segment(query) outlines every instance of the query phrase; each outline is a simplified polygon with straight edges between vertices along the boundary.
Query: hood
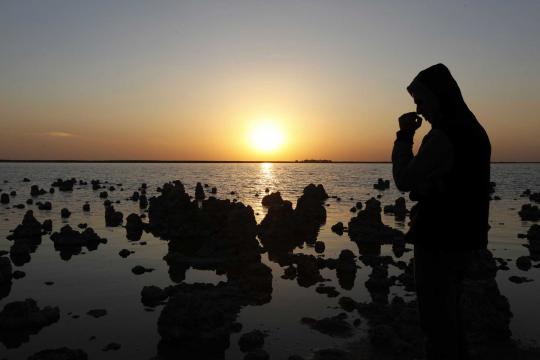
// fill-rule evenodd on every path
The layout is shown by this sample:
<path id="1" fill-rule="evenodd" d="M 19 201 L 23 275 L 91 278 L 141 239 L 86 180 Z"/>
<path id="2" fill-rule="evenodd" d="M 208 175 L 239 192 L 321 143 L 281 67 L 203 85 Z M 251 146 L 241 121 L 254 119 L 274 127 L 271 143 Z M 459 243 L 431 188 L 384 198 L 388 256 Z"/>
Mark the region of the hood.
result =
<path id="1" fill-rule="evenodd" d="M 446 121 L 455 122 L 461 120 L 465 114 L 472 115 L 464 101 L 459 87 L 457 83 L 446 66 L 440 63 L 423 70 L 416 76 L 407 89 L 412 96 L 411 89 L 417 81 L 428 89 L 438 98 L 442 113 Z"/>

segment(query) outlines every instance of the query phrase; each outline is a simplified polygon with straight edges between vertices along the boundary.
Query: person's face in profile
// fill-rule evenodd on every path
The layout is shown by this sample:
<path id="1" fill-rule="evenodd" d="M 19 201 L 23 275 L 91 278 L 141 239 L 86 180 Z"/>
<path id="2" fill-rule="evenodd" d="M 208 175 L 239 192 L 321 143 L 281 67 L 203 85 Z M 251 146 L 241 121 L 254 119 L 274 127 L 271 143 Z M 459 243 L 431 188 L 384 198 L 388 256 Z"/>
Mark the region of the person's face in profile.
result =
<path id="1" fill-rule="evenodd" d="M 427 120 L 431 124 L 435 126 L 438 122 L 440 112 L 439 103 L 437 97 L 430 91 L 426 88 L 420 84 L 416 84 L 412 90 L 412 95 L 417 108 L 416 112 Z"/>

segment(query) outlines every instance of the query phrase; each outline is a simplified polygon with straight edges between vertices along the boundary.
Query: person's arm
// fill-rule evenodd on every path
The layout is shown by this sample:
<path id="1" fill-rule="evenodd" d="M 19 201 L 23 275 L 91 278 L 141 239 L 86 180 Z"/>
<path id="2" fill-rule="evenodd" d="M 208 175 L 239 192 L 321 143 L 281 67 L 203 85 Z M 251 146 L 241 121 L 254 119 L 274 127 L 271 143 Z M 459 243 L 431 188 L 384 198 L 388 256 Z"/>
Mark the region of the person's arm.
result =
<path id="1" fill-rule="evenodd" d="M 420 186 L 440 174 L 450 170 L 453 162 L 453 152 L 452 145 L 448 137 L 443 131 L 436 129 L 432 129 L 425 137 L 416 156 L 414 156 L 412 150 L 413 144 L 414 130 L 401 130 L 397 132 L 397 137 L 395 141 L 392 153 L 393 175 L 397 188 L 402 191 L 409 191 Z"/>

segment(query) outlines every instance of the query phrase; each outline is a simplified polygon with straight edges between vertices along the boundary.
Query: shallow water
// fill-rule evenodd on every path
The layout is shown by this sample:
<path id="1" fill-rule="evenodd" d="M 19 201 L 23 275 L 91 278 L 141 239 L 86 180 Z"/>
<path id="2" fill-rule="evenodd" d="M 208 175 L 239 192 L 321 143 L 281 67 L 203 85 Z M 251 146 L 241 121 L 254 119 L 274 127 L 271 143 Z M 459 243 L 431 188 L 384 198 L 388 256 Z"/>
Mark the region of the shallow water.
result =
<path id="1" fill-rule="evenodd" d="M 379 192 L 372 187 L 379 177 L 391 180 L 391 164 L 134 164 L 0 163 L 0 188 L 4 192 L 17 191 L 9 205 L 0 205 L 0 250 L 9 250 L 12 243 L 4 238 L 20 223 L 25 212 L 31 208 L 38 220 L 53 219 L 53 231 L 57 231 L 67 222 L 74 228 L 80 223 L 86 223 L 109 242 L 92 251 L 86 251 L 67 260 L 62 259 L 48 236 L 43 236 L 41 244 L 31 256 L 31 261 L 14 269 L 26 272 L 25 278 L 14 280 L 10 295 L 0 300 L 0 308 L 12 301 L 34 298 L 40 307 L 48 305 L 60 307 L 60 321 L 43 329 L 17 349 L 7 349 L 0 343 L 0 354 L 10 359 L 23 359 L 40 350 L 65 346 L 84 349 L 93 359 L 115 359 L 122 358 L 147 359 L 156 355 L 158 341 L 157 322 L 162 306 L 147 312 L 140 301 L 140 292 L 144 285 L 168 286 L 174 283 L 162 258 L 167 253 L 167 243 L 144 232 L 142 240 L 148 242 L 145 246 L 127 240 L 124 227 L 111 228 L 105 226 L 103 201 L 90 186 L 75 186 L 72 193 L 58 192 L 39 196 L 40 201 L 50 200 L 53 205 L 52 211 L 40 211 L 34 204 L 18 210 L 11 205 L 25 203 L 30 196 L 30 185 L 35 184 L 47 190 L 56 178 L 97 179 L 123 185 L 109 193 L 109 198 L 124 215 L 140 212 L 137 203 L 125 200 L 144 182 L 148 184 L 148 196 L 156 195 L 156 187 L 176 179 L 181 180 L 190 194 L 194 194 L 195 183 L 199 181 L 218 188 L 217 198 L 234 198 L 254 208 L 258 223 L 264 218 L 265 211 L 260 202 L 266 188 L 281 192 L 284 199 L 296 200 L 308 183 L 322 183 L 329 194 L 340 197 L 341 201 L 331 198 L 327 202 L 327 222 L 321 229 L 318 239 L 326 243 L 325 256 L 336 258 L 342 249 L 350 249 L 358 256 L 358 248 L 346 234 L 339 236 L 330 231 L 330 226 L 338 221 L 347 222 L 353 214 L 348 210 L 358 201 L 364 201 L 381 193 L 383 205 L 392 203 L 400 194 L 392 184 L 389 190 Z M 340 313 L 337 303 L 340 296 L 350 296 L 359 301 L 369 301 L 370 297 L 364 285 L 370 269 L 363 267 L 357 272 L 354 289 L 350 290 L 341 289 L 333 272 L 324 269 L 321 274 L 342 294 L 334 299 L 315 293 L 315 286 L 303 288 L 294 280 L 282 280 L 283 269 L 263 254 L 263 262 L 273 269 L 273 299 L 265 305 L 243 307 L 238 320 L 243 326 L 241 333 L 231 335 L 231 344 L 226 353 L 226 359 L 237 359 L 243 357 L 237 345 L 240 334 L 255 329 L 269 331 L 263 347 L 276 359 L 285 358 L 294 353 L 307 356 L 315 349 L 342 345 L 349 340 L 333 338 L 310 329 L 299 321 L 304 316 L 320 318 Z M 493 164 L 491 179 L 497 183 L 496 192 L 502 199 L 491 203 L 489 247 L 497 258 L 511 259 L 509 271 L 499 271 L 497 277 L 500 290 L 509 299 L 513 316 L 511 327 L 514 337 L 530 345 L 540 340 L 540 314 L 537 310 L 540 291 L 540 270 L 535 268 L 525 273 L 515 267 L 515 258 L 529 253 L 523 245 L 527 240 L 517 238 L 517 233 L 525 233 L 532 223 L 520 221 L 517 211 L 528 199 L 519 196 L 527 187 L 537 192 L 540 188 L 540 164 Z M 213 272 L 189 269 L 184 282 L 217 282 L 226 278 Z M 395 221 L 392 216 L 383 215 L 383 221 L 390 226 L 406 231 L 406 224 Z M 511 275 L 527 276 L 535 281 L 518 285 L 507 281 Z M 136 265 L 154 268 L 153 272 L 135 276 L 130 269 Z M 85 315 L 89 309 L 107 309 L 107 316 L 96 318 Z M 111 341 L 123 345 L 119 351 L 101 352 L 102 348 Z M 69 219 L 61 220 L 60 211 L 64 206 L 73 213 Z M 117 254 L 123 248 L 134 250 L 134 254 L 124 259 Z M 313 248 L 306 247 L 295 251 L 315 255 Z M 85 214 L 81 207 L 88 200 L 92 210 Z M 355 337 L 363 336 L 365 329 L 363 324 L 356 330 Z M 449 220 L 448 226 L 459 226 L 459 218 Z M 402 288 L 392 287 L 390 293 L 403 294 Z M 390 247 L 383 246 L 382 253 L 391 255 Z M 408 261 L 411 253 L 406 253 L 400 260 Z M 32 179 L 29 183 L 21 182 L 24 177 Z M 46 286 L 45 281 L 54 281 L 54 285 Z"/>

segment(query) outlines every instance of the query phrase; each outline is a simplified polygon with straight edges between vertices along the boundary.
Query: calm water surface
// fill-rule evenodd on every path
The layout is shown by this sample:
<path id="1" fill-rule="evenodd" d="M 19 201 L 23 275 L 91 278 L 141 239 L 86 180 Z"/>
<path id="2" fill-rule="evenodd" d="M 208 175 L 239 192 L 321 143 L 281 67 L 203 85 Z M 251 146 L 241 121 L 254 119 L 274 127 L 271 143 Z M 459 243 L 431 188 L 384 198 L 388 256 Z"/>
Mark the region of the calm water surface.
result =
<path id="1" fill-rule="evenodd" d="M 1 163 L 0 168 L 0 187 L 4 192 L 17 191 L 9 205 L 0 205 L 0 250 L 9 250 L 12 243 L 4 238 L 21 222 L 25 212 L 31 208 L 38 220 L 52 219 L 54 232 L 68 222 L 73 227 L 84 222 L 109 241 L 94 251 L 85 251 L 67 261 L 62 259 L 48 236 L 44 236 L 30 262 L 14 269 L 25 271 L 26 277 L 14 281 L 10 294 L 0 301 L 0 308 L 12 301 L 34 298 L 40 307 L 48 305 L 60 307 L 60 321 L 43 329 L 17 349 L 7 349 L 0 343 L 0 354 L 10 359 L 22 359 L 39 350 L 64 346 L 84 349 L 92 359 L 148 359 L 156 355 L 158 341 L 157 322 L 162 306 L 147 312 L 140 301 L 140 292 L 144 285 L 168 286 L 174 283 L 162 258 L 167 253 L 167 243 L 148 234 L 143 235 L 146 246 L 127 241 L 124 227 L 110 228 L 105 226 L 103 201 L 90 186 L 75 186 L 73 193 L 56 192 L 38 197 L 40 201 L 50 200 L 53 205 L 52 211 L 40 211 L 34 204 L 18 210 L 11 205 L 23 203 L 30 197 L 30 185 L 36 184 L 47 190 L 56 178 L 97 179 L 123 185 L 108 194 L 111 201 L 121 200 L 114 208 L 123 212 L 124 218 L 132 212 L 140 213 L 137 203 L 125 200 L 144 182 L 148 184 L 148 197 L 156 195 L 156 187 L 176 179 L 181 180 L 192 195 L 197 181 L 218 187 L 218 198 L 235 198 L 254 208 L 258 223 L 263 219 L 266 210 L 259 204 L 265 188 L 281 192 L 284 199 L 295 201 L 308 183 L 322 183 L 329 194 L 340 197 L 341 201 L 332 198 L 327 201 L 327 223 L 321 228 L 319 239 L 326 243 L 325 257 L 337 257 L 341 249 L 350 249 L 358 255 L 358 248 L 346 235 L 338 236 L 330 231 L 330 226 L 338 221 L 347 223 L 352 215 L 349 209 L 358 201 L 364 201 L 379 194 L 383 205 L 391 204 L 400 194 L 392 183 L 390 190 L 378 193 L 371 185 L 380 177 L 391 180 L 391 164 L 85 164 Z M 491 202 L 490 248 L 495 256 L 510 260 L 510 271 L 499 271 L 497 279 L 500 290 L 509 299 L 514 316 L 511 325 L 514 337 L 528 344 L 535 344 L 540 338 L 540 313 L 537 309 L 540 298 L 540 270 L 534 268 L 527 272 L 516 269 L 515 262 L 516 257 L 528 254 L 524 239 L 517 238 L 517 234 L 526 232 L 532 223 L 521 221 L 516 211 L 529 200 L 519 197 L 524 189 L 540 190 L 540 164 L 493 164 L 491 179 L 497 183 L 496 194 L 503 199 Z M 307 356 L 315 349 L 343 345 L 347 340 L 335 339 L 312 330 L 299 322 L 303 316 L 318 318 L 338 314 L 337 304 L 339 297 L 331 298 L 315 292 L 315 286 L 303 289 L 293 280 L 280 279 L 284 269 L 263 255 L 263 260 L 273 271 L 273 299 L 265 305 L 243 307 L 238 320 L 244 325 L 241 333 L 231 335 L 231 344 L 226 353 L 226 359 L 238 359 L 243 357 L 237 344 L 240 334 L 256 328 L 268 332 L 264 347 L 274 359 L 284 359 L 294 353 Z M 369 272 L 369 267 L 362 267 L 357 273 L 354 287 L 351 291 L 340 288 L 333 271 L 323 270 L 322 275 L 344 296 L 350 296 L 359 301 L 371 301 L 364 284 Z M 215 283 L 227 279 L 212 272 L 189 269 L 185 281 Z M 507 281 L 511 275 L 527 276 L 535 281 L 518 285 Z M 137 276 L 131 274 L 131 268 L 136 265 L 154 268 L 153 272 Z M 395 221 L 393 217 L 384 215 L 383 222 L 405 231 L 407 225 Z M 100 318 L 91 318 L 86 311 L 99 308 L 107 309 L 108 314 Z M 115 352 L 101 352 L 102 347 L 111 342 L 121 343 L 121 349 Z M 117 254 L 124 247 L 136 252 L 124 260 Z M 73 213 L 67 221 L 60 218 L 60 210 L 64 206 Z M 448 221 L 448 227 L 461 226 L 457 217 Z M 92 210 L 85 214 L 81 207 L 88 200 Z M 295 252 L 315 254 L 312 248 L 306 247 Z M 354 336 L 361 337 L 366 333 L 361 325 Z M 403 294 L 402 288 L 392 287 L 391 294 Z M 382 247 L 383 254 L 391 255 L 390 247 Z M 408 262 L 410 251 L 400 259 Z M 31 183 L 21 182 L 24 177 L 31 178 Z M 52 286 L 45 285 L 45 281 L 55 281 Z M 465 198 L 462 206 L 468 206 Z"/>

